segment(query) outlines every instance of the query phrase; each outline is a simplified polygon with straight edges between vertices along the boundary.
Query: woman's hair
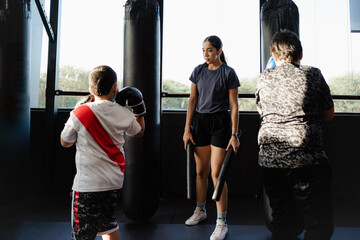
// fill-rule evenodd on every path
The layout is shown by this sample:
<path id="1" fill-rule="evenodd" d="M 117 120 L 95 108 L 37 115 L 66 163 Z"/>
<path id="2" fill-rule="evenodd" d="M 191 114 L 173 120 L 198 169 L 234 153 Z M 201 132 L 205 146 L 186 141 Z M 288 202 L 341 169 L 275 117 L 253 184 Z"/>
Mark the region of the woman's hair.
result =
<path id="1" fill-rule="evenodd" d="M 107 95 L 109 94 L 112 87 L 117 80 L 117 76 L 115 72 L 111 67 L 104 65 L 96 67 L 90 72 L 89 79 L 89 83 L 90 89 L 93 94 L 97 96 L 102 96 Z"/>
<path id="2" fill-rule="evenodd" d="M 202 42 L 206 42 L 206 41 L 210 42 L 211 45 L 218 50 L 222 48 L 223 46 L 222 42 L 220 38 L 214 35 L 208 37 Z M 225 59 L 224 51 L 223 50 L 220 56 L 220 59 L 222 62 L 227 64 L 226 60 Z"/>
<path id="3" fill-rule="evenodd" d="M 293 32 L 285 29 L 280 31 L 275 34 L 272 38 L 270 49 L 270 52 L 274 53 L 280 61 L 287 58 L 291 60 L 292 61 L 296 61 L 300 60 L 302 52 L 302 46 L 300 41 L 297 35 Z"/>

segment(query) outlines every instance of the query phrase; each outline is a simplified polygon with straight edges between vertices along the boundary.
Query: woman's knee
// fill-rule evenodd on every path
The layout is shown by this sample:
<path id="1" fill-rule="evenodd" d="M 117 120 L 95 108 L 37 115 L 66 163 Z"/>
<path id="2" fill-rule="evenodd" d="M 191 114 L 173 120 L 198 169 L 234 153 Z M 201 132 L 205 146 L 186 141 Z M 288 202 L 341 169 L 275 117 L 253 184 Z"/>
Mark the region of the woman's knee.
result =
<path id="1" fill-rule="evenodd" d="M 207 179 L 209 175 L 209 170 L 204 169 L 201 169 L 197 170 L 197 178 L 202 179 Z"/>
<path id="2" fill-rule="evenodd" d="M 213 172 L 212 170 L 211 175 L 211 177 L 214 184 L 215 186 L 218 180 L 219 174 L 218 172 Z"/>

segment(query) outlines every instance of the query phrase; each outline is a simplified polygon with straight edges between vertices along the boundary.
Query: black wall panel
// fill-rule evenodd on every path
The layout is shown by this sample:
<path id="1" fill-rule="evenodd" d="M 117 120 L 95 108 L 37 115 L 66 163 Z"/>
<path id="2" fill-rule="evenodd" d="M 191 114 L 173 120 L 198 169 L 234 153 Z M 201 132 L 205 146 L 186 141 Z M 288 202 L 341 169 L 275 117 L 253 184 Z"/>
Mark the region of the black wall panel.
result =
<path id="1" fill-rule="evenodd" d="M 358 175 L 360 167 L 359 155 L 360 115 L 337 114 L 333 121 L 324 123 L 324 137 L 325 149 L 330 161 L 333 171 L 333 191 L 335 197 L 360 197 L 360 179 Z M 75 171 L 75 146 L 68 149 L 63 148 L 57 142 L 55 159 L 44 159 L 43 149 L 44 145 L 43 130 L 45 111 L 31 110 L 31 175 L 32 189 L 34 193 L 45 191 L 66 194 L 70 191 Z M 186 200 L 186 152 L 183 145 L 182 138 L 186 112 L 164 112 L 162 118 L 161 184 L 161 191 L 165 194 L 182 194 Z M 229 195 L 256 195 L 259 191 L 260 185 L 257 162 L 258 147 L 257 142 L 257 135 L 259 124 L 259 115 L 255 113 L 240 113 L 239 125 L 243 132 L 240 149 L 235 161 L 233 161 L 228 178 Z M 69 111 L 59 111 L 56 134 L 59 135 L 69 115 Z M 54 161 L 55 165 L 54 169 L 44 169 L 46 161 Z M 51 179 L 45 178 L 45 171 L 51 174 Z"/>

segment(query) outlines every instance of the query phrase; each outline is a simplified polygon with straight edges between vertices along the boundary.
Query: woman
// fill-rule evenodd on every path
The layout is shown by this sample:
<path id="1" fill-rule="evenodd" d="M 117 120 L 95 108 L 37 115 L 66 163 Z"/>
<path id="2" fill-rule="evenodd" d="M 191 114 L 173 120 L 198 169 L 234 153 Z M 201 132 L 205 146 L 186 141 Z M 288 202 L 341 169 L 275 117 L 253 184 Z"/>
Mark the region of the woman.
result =
<path id="1" fill-rule="evenodd" d="M 183 140 L 185 149 L 189 141 L 193 143 L 195 147 L 194 153 L 195 157 L 197 177 L 196 180 L 196 189 L 197 205 L 193 215 L 184 223 L 187 225 L 196 225 L 207 217 L 205 206 L 208 186 L 208 177 L 211 168 L 211 178 L 215 187 L 221 167 L 227 150 L 232 146 L 236 154 L 240 144 L 238 137 L 238 88 L 240 85 L 239 80 L 234 70 L 226 64 L 225 57 L 222 48 L 222 43 L 219 37 L 215 36 L 208 36 L 203 43 L 203 55 L 205 63 L 198 65 L 193 71 L 190 77 L 192 82 Z M 228 199 L 228 190 L 225 182 L 221 196 L 220 201 L 216 203 L 217 209 L 217 215 L 216 228 L 210 238 L 212 240 L 217 240 L 224 239 L 229 231 L 226 222 Z M 227 112 L 230 108 L 231 115 Z"/>

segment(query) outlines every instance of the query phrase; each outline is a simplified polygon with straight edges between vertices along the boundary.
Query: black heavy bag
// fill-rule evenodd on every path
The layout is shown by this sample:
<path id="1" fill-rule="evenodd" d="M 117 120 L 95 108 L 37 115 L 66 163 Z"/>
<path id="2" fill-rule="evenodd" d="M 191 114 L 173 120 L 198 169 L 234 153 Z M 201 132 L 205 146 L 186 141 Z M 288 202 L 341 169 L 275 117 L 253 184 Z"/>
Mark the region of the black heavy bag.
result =
<path id="1" fill-rule="evenodd" d="M 0 151 L 1 155 L 0 176 L 0 191 L 2 192 L 0 199 L 0 203 L 13 203 L 23 199 L 26 187 L 28 173 L 27 168 L 30 158 L 30 107 L 29 103 L 30 99 L 29 95 L 30 63 L 30 27 L 31 17 L 30 0 L 12 0 L 10 1 L 0 0 Z"/>
<path id="2" fill-rule="evenodd" d="M 160 173 L 161 141 L 160 116 L 160 11 L 158 2 L 153 0 L 128 0 L 125 5 L 124 42 L 124 86 L 133 86 L 141 91 L 147 105 L 147 109 L 145 118 L 146 128 L 143 138 L 136 138 L 126 137 L 125 150 L 126 158 L 125 175 L 123 191 L 123 211 L 128 218 L 137 221 L 143 221 L 152 217 L 157 210 L 159 201 L 160 187 Z"/>
<path id="3" fill-rule="evenodd" d="M 263 71 L 266 67 L 269 60 L 271 56 L 270 51 L 270 46 L 271 40 L 274 34 L 279 31 L 285 29 L 291 30 L 299 36 L 299 14 L 298 9 L 296 5 L 293 1 L 289 0 L 267 0 L 261 7 L 260 17 L 261 25 L 261 70 Z"/>

